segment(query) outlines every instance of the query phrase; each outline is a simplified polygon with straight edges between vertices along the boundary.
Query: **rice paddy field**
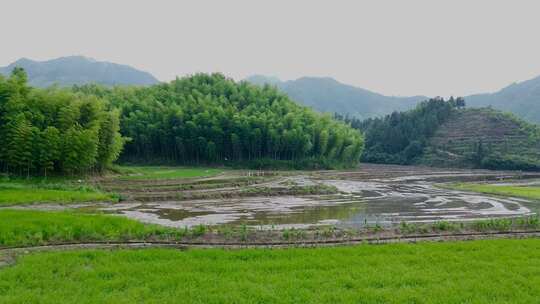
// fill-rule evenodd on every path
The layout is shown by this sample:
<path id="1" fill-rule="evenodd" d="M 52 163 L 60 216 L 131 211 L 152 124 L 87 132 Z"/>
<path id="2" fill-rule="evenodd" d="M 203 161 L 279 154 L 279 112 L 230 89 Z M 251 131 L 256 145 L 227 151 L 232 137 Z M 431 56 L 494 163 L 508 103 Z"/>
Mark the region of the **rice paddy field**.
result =
<path id="1" fill-rule="evenodd" d="M 134 220 L 121 217 L 98 214 L 87 214 L 78 212 L 17 210 L 0 210 L 0 248 L 12 246 L 34 246 L 58 243 L 75 242 L 138 240 L 146 239 L 167 238 L 177 239 L 183 235 L 185 231 L 154 225 L 147 225 Z"/>
<path id="2" fill-rule="evenodd" d="M 149 167 L 124 167 L 109 177 L 84 180 L 6 180 L 0 181 L 0 303 L 540 303 L 540 223 L 537 191 L 539 175 L 504 172 L 453 170 L 392 166 L 373 166 L 351 171 L 273 172 L 201 168 Z M 424 234 L 442 242 L 403 243 L 401 238 L 416 242 Z M 399 243 L 376 245 L 380 238 L 387 238 Z M 126 245 L 134 242 L 150 244 L 144 249 Z M 181 249 L 163 248 L 152 245 L 164 242 Z M 322 246 L 328 241 L 341 246 Z M 308 242 L 314 248 L 299 248 Z M 503 234 L 497 239 L 487 239 L 496 234 Z"/>
<path id="3" fill-rule="evenodd" d="M 7 179 L 0 179 L 0 207 L 29 204 L 35 204 L 52 203 L 65 204 L 81 202 L 114 202 L 118 201 L 118 196 L 114 193 L 101 191 L 85 183 L 77 178 L 54 178 L 42 179 L 33 178 L 25 179 L 19 178 L 11 180 Z"/>
<path id="4" fill-rule="evenodd" d="M 123 174 L 119 179 L 126 180 L 145 180 L 151 179 L 155 180 L 166 179 L 188 178 L 201 177 L 208 177 L 216 175 L 223 172 L 223 169 L 212 168 L 196 167 L 192 168 L 180 167 L 152 166 L 130 166 L 128 167 L 119 167 L 119 169 Z"/>
<path id="5" fill-rule="evenodd" d="M 20 256 L 15 264 L 0 270 L 0 303 L 487 303 L 537 303 L 540 296 L 540 239 L 408 244 L 300 249 L 192 250 L 183 251 L 160 249 L 96 251 L 88 250 L 38 253 Z"/>
<path id="6" fill-rule="evenodd" d="M 482 193 L 499 195 L 506 196 L 510 196 L 527 198 L 536 200 L 540 200 L 540 182 L 539 185 L 534 186 L 528 185 L 509 185 L 487 184 L 459 184 L 454 186 L 455 189 L 464 190 Z"/>
<path id="7" fill-rule="evenodd" d="M 117 199 L 113 196 L 99 192 L 95 192 L 72 190 L 37 189 L 33 188 L 20 187 L 22 188 L 7 189 L 0 191 L 0 205 L 11 205 L 31 203 L 67 203 L 84 202 L 107 201 L 115 200 Z"/>

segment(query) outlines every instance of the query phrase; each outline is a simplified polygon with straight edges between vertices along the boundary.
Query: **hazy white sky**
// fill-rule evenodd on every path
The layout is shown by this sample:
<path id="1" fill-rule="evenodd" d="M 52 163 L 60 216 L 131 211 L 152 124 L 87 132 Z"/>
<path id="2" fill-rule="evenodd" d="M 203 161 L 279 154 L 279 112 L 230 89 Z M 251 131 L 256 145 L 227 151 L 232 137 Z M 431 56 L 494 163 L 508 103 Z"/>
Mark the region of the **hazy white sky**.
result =
<path id="1" fill-rule="evenodd" d="M 219 71 L 238 79 L 254 74 L 275 75 L 285 80 L 305 76 L 330 76 L 340 81 L 389 95 L 460 95 L 497 90 L 515 81 L 521 81 L 540 75 L 540 1 L 512 0 L 503 1 L 491 0 L 394 0 L 355 1 L 277 0 L 152 1 L 126 0 L 57 0 L 0 0 L 1 16 L 0 65 L 4 66 L 21 57 L 42 60 L 69 55 L 84 55 L 95 59 L 127 64 L 150 72 L 161 80 L 172 80 L 175 75 Z"/>

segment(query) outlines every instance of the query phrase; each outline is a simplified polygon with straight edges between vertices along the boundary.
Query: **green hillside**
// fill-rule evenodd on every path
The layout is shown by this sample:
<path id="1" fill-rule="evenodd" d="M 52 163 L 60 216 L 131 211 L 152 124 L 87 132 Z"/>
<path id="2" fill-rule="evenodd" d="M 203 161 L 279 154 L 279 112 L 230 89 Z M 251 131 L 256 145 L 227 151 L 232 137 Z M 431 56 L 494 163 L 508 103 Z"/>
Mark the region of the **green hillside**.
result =
<path id="1" fill-rule="evenodd" d="M 442 167 L 459 167 L 520 170 L 540 170 L 540 130 L 538 126 L 524 121 L 510 114 L 489 108 L 464 108 L 463 99 L 451 99 L 447 101 L 437 98 L 420 103 L 415 109 L 401 113 L 396 112 L 383 118 L 371 119 L 363 122 L 351 121 L 353 126 L 364 131 L 366 139 L 366 150 L 362 157 L 364 162 L 405 164 L 419 164 Z"/>
<path id="2" fill-rule="evenodd" d="M 525 122 L 509 114 L 489 108 L 471 108 L 453 112 L 449 118 L 440 126 L 429 140 L 427 147 L 418 162 L 423 164 L 443 166 L 451 166 L 480 167 L 494 169 L 532 169 L 537 166 L 540 159 L 540 133 L 537 126 Z"/>

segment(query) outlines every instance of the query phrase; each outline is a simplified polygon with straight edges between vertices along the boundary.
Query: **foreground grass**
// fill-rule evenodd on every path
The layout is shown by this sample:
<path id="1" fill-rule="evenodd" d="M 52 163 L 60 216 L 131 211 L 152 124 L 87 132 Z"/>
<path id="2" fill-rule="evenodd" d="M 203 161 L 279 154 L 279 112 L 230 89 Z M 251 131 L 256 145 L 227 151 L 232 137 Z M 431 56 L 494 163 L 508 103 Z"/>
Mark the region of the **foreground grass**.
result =
<path id="1" fill-rule="evenodd" d="M 84 186 L 76 186 L 65 184 L 37 183 L 30 182 L 0 182 L 0 206 L 4 206 L 34 203 L 63 203 L 84 202 L 107 201 L 118 201 L 118 197 L 114 194 L 104 193 L 90 187 Z"/>
<path id="2" fill-rule="evenodd" d="M 223 170 L 214 168 L 196 168 L 174 167 L 139 166 L 122 166 L 115 169 L 124 175 L 120 179 L 127 180 L 156 179 L 170 179 L 185 178 L 204 177 L 213 176 L 223 172 Z"/>
<path id="3" fill-rule="evenodd" d="M 117 216 L 85 214 L 70 212 L 51 212 L 20 210 L 0 210 L 0 247 L 11 246 L 22 246 L 41 245 L 58 242 L 80 242 L 114 240 L 118 241 L 125 240 L 135 240 L 158 238 L 180 238 L 184 231 L 153 225 L 148 225 L 129 219 Z"/>
<path id="4" fill-rule="evenodd" d="M 465 183 L 461 184 L 456 184 L 451 186 L 451 188 L 459 190 L 464 190 L 482 193 L 509 196 L 519 197 L 540 200 L 540 187 L 532 186 L 510 186 L 506 185 L 486 184 L 472 184 Z"/>
<path id="5" fill-rule="evenodd" d="M 0 270 L 0 303 L 7 303 L 537 303 L 540 298 L 540 239 L 439 243 L 402 244 L 308 249 L 258 250 L 194 250 L 182 251 L 159 249 L 106 251 L 90 250 L 38 253 L 20 257 L 15 265 Z"/>

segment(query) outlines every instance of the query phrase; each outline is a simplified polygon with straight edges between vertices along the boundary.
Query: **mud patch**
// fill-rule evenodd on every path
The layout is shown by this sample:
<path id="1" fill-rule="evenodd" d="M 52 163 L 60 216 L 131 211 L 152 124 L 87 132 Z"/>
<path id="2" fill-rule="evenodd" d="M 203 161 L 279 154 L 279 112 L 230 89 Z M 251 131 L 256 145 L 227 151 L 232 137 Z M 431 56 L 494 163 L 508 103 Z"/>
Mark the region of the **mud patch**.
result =
<path id="1" fill-rule="evenodd" d="M 16 260 L 14 255 L 9 253 L 0 253 L 0 269 L 15 264 Z"/>
<path id="2" fill-rule="evenodd" d="M 198 225 L 236 225 L 243 224 L 263 228 L 299 228 L 330 225 L 341 227 L 392 226 L 404 222 L 469 221 L 488 218 L 515 217 L 531 215 L 538 211 L 538 203 L 516 198 L 505 198 L 439 188 L 436 183 L 443 181 L 497 181 L 501 183 L 517 182 L 525 184 L 538 183 L 538 175 L 515 172 L 501 172 L 482 170 L 454 170 L 419 167 L 367 165 L 358 170 L 338 171 L 299 172 L 255 179 L 251 176 L 234 176 L 235 185 L 227 184 L 224 176 L 203 179 L 154 181 L 118 182 L 110 181 L 108 185 L 119 189 L 126 188 L 124 193 L 128 200 L 118 204 L 70 205 L 63 206 L 47 205 L 34 205 L 21 208 L 53 210 L 71 208 L 92 208 L 103 212 L 125 216 L 145 222 L 173 227 L 190 227 Z M 327 187 L 338 190 L 339 194 L 304 192 L 290 192 L 299 187 L 315 189 Z M 136 200 L 136 196 L 143 197 L 145 200 Z M 204 194 L 213 197 L 204 199 Z"/>
<path id="3" fill-rule="evenodd" d="M 522 205 L 523 199 L 499 198 L 465 192 L 437 188 L 434 184 L 425 181 L 404 183 L 387 181 L 381 182 L 371 181 L 367 182 L 339 180 L 325 181 L 359 200 L 366 199 L 366 208 L 363 214 L 359 214 L 343 224 L 355 226 L 376 222 L 382 225 L 392 225 L 403 221 L 410 222 L 422 222 L 468 220 L 499 217 L 514 217 L 534 214 L 530 209 Z M 373 193 L 370 197 L 366 197 L 361 194 L 367 189 Z"/>
<path id="4" fill-rule="evenodd" d="M 260 197 L 225 200 L 172 201 L 130 205 L 126 204 L 121 208 L 102 208 L 103 211 L 120 214 L 148 223 L 158 224 L 173 227 L 190 227 L 198 225 L 218 225 L 229 224 L 233 225 L 244 224 L 253 226 L 278 228 L 303 227 L 318 225 L 326 225 L 330 222 L 335 222 L 349 217 L 363 208 L 363 203 L 353 201 L 349 199 L 334 199 L 330 197 L 325 198 L 317 196 L 309 197 L 280 196 L 276 197 Z"/>
<path id="5" fill-rule="evenodd" d="M 501 198 L 437 188 L 434 184 L 422 182 L 396 183 L 371 181 L 367 182 L 339 180 L 318 181 L 336 187 L 341 191 L 340 195 L 254 197 L 231 199 L 156 202 L 140 204 L 125 204 L 120 208 L 104 208 L 103 210 L 121 214 L 145 222 L 174 227 L 191 227 L 197 225 L 233 225 L 244 224 L 266 228 L 270 227 L 276 229 L 293 227 L 298 228 L 329 225 L 360 228 L 373 225 L 390 226 L 405 222 L 466 221 L 489 218 L 526 216 L 534 213 L 524 205 L 524 199 Z"/>

